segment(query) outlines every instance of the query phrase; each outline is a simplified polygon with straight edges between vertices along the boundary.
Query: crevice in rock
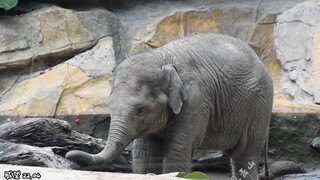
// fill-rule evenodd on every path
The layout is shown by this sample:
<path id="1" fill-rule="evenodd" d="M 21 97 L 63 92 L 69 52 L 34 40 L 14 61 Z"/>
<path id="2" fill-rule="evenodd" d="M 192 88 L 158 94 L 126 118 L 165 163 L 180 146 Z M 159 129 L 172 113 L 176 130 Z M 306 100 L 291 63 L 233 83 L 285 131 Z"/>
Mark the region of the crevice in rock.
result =
<path id="1" fill-rule="evenodd" d="M 42 38 L 40 42 L 39 41 L 39 45 L 40 43 L 41 45 L 44 38 L 44 36 L 42 30 L 42 26 L 40 18 L 36 15 L 33 17 L 36 18 L 38 20 L 40 29 L 39 28 L 39 33 L 40 33 Z"/>
<path id="2" fill-rule="evenodd" d="M 61 100 L 63 95 L 65 91 L 64 86 L 61 87 L 63 88 L 58 100 L 56 104 L 54 112 L 52 117 L 55 118 L 56 118 L 57 111 Z"/>
<path id="3" fill-rule="evenodd" d="M 314 24 L 310 24 L 305 22 L 301 20 L 299 20 L 295 19 L 297 20 L 288 21 L 284 20 L 286 21 L 278 21 L 277 23 L 281 24 L 290 23 L 301 23 L 307 25 L 311 27 L 312 27 L 316 26 Z"/>
<path id="4" fill-rule="evenodd" d="M 263 0 L 261 0 L 256 10 L 255 25 L 257 23 L 259 15 L 259 11 L 262 3 L 263 3 Z"/>
<path id="5" fill-rule="evenodd" d="M 17 77 L 9 88 L 1 95 L 0 100 L 2 100 L 3 96 L 4 98 L 6 94 L 11 91 L 11 89 L 15 86 L 19 79 L 19 77 Z"/>
<path id="6" fill-rule="evenodd" d="M 266 22 L 268 23 L 260 22 L 256 24 L 260 25 L 268 25 L 277 24 L 279 22 L 276 21 L 274 22 Z"/>
<path id="7" fill-rule="evenodd" d="M 12 53 L 16 51 L 21 51 L 26 50 L 31 48 L 28 43 L 28 46 L 15 49 L 5 50 L 0 52 L 0 54 Z"/>
<path id="8" fill-rule="evenodd" d="M 32 75 L 34 66 L 34 61 L 35 57 L 34 55 L 31 59 L 31 66 L 29 75 Z"/>
<path id="9" fill-rule="evenodd" d="M 53 115 L 53 118 L 55 118 L 57 113 L 57 111 L 59 107 L 60 102 L 64 93 L 66 89 L 65 90 L 65 86 L 68 82 L 68 78 L 70 73 L 69 72 L 69 64 L 67 64 L 67 77 L 61 86 L 62 86 L 62 92 L 60 94 L 58 101 L 57 101 Z"/>

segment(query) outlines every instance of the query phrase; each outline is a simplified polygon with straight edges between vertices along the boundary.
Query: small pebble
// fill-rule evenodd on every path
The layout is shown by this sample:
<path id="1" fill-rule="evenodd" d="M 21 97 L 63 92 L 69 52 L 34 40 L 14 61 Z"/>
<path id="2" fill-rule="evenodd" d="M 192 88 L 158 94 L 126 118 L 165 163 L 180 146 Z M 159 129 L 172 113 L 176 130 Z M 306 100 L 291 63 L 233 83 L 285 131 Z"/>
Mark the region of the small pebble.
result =
<path id="1" fill-rule="evenodd" d="M 311 143 L 311 146 L 314 148 L 319 150 L 320 152 L 320 137 L 316 137 L 316 139 L 315 137 Z"/>

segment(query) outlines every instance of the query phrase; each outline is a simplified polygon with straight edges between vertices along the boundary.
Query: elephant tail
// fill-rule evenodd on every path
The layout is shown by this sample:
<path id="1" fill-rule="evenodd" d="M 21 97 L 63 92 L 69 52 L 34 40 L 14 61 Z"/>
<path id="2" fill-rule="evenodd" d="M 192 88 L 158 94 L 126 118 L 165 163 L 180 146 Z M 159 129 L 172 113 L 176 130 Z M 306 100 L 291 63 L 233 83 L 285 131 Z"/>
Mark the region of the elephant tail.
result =
<path id="1" fill-rule="evenodd" d="M 268 137 L 267 137 L 264 147 L 264 151 L 263 153 L 264 157 L 265 171 L 265 179 L 268 180 L 269 180 L 269 176 L 268 165 Z"/>

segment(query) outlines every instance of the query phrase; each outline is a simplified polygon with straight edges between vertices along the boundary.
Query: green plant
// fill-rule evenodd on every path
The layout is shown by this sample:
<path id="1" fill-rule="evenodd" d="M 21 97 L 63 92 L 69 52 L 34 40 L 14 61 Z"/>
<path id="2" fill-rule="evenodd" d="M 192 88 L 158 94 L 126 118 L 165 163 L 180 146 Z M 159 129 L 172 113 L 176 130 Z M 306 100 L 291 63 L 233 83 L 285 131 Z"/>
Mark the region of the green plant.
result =
<path id="1" fill-rule="evenodd" d="M 189 173 L 189 174 L 179 172 L 175 172 L 166 174 L 159 175 L 161 176 L 172 177 L 178 177 L 187 179 L 202 180 L 209 180 L 208 176 L 204 173 L 196 171 L 196 172 Z"/>
<path id="2" fill-rule="evenodd" d="M 18 0 L 0 0 L 0 8 L 2 8 L 6 10 L 9 10 L 14 7 L 18 4 Z"/>

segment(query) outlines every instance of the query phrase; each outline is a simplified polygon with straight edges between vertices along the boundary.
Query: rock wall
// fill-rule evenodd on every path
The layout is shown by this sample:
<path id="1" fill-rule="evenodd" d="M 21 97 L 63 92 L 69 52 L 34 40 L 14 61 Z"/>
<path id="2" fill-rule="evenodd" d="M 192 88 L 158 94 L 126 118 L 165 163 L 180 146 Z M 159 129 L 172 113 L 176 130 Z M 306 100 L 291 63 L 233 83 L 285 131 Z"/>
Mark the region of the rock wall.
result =
<path id="1" fill-rule="evenodd" d="M 280 60 L 282 67 L 281 87 L 283 91 L 291 96 L 294 102 L 300 102 L 320 104 L 320 48 L 320 6 L 319 2 L 315 3 L 305 2 L 285 11 L 277 17 L 277 25 L 275 28 L 274 36 L 275 47 L 278 59 Z"/>
<path id="2" fill-rule="evenodd" d="M 109 11 L 104 9 L 96 9 L 84 11 L 75 11 L 53 6 L 43 9 L 37 10 L 20 17 L 6 17 L 0 19 L 0 45 L 0 83 L 0 116 L 12 116 L 27 117 L 37 116 L 52 117 L 64 115 L 101 114 L 108 115 L 108 95 L 110 90 L 112 78 L 111 74 L 115 64 L 116 53 L 118 48 L 117 42 L 118 36 L 117 20 L 115 15 Z"/>
<path id="3" fill-rule="evenodd" d="M 33 11 L 22 16 L 1 17 L 0 23 L 0 116 L 20 116 L 24 117 L 41 116 L 54 117 L 64 115 L 109 115 L 107 102 L 112 80 L 112 70 L 116 63 L 131 55 L 143 52 L 149 49 L 159 47 L 175 39 L 197 32 L 210 32 L 227 34 L 248 42 L 265 63 L 273 77 L 275 88 L 275 95 L 274 112 L 320 112 L 320 62 L 319 58 L 320 26 L 319 22 L 320 4 L 316 1 L 283 1 L 279 4 L 275 1 L 257 1 L 251 0 L 235 2 L 229 1 L 164 1 L 137 1 L 129 3 L 125 1 L 119 1 L 118 8 L 114 8 L 114 2 L 110 1 L 107 7 L 90 8 L 90 4 L 86 3 L 87 10 L 72 10 L 70 3 L 57 2 L 70 9 L 53 6 Z M 91 5 L 105 4 L 97 1 Z"/>

